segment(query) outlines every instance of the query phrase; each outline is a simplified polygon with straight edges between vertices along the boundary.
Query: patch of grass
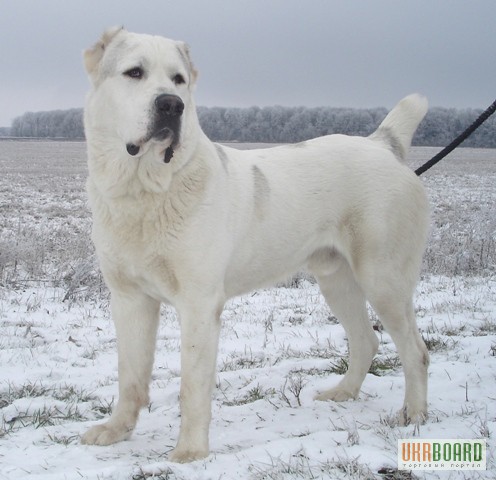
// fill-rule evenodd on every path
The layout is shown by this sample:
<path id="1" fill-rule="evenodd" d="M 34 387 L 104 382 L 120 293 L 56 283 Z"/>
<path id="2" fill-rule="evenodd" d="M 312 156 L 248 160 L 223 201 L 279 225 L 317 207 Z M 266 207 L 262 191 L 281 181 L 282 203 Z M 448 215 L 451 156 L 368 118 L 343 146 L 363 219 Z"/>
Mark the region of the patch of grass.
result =
<path id="1" fill-rule="evenodd" d="M 380 425 L 387 428 L 385 430 L 379 427 L 378 432 L 381 436 L 387 440 L 386 438 L 395 427 L 399 426 L 399 417 L 398 413 L 393 413 L 380 416 Z"/>
<path id="2" fill-rule="evenodd" d="M 267 359 L 263 356 L 255 356 L 251 351 L 247 352 L 245 351 L 243 355 L 237 352 L 231 352 L 228 357 L 229 358 L 223 360 L 222 364 L 219 369 L 220 372 L 234 371 L 246 369 L 263 368 L 267 363 Z"/>
<path id="3" fill-rule="evenodd" d="M 69 405 L 63 409 L 56 406 L 50 406 L 44 405 L 43 407 L 32 411 L 27 410 L 18 412 L 18 415 L 10 419 L 6 422 L 9 426 L 11 431 L 17 430 L 21 428 L 32 427 L 36 429 L 43 427 L 58 425 L 67 421 L 83 421 L 89 419 L 83 416 L 76 405 Z"/>
<path id="4" fill-rule="evenodd" d="M 296 400 L 297 405 L 301 407 L 301 400 L 300 396 L 303 389 L 307 383 L 303 376 L 301 372 L 297 371 L 298 372 L 290 372 L 286 378 L 283 386 L 280 388 L 279 392 L 280 398 L 290 407 L 294 407 L 292 399 L 293 398 Z"/>
<path id="5" fill-rule="evenodd" d="M 347 445 L 349 446 L 360 445 L 360 438 L 356 422 L 354 421 L 350 422 L 345 418 L 340 419 L 341 426 L 337 425 L 331 420 L 331 423 L 334 431 L 342 431 L 346 432 L 348 436 L 347 439 Z"/>
<path id="6" fill-rule="evenodd" d="M 8 417 L 1 415 L 0 438 L 20 429 L 28 427 L 38 428 L 58 425 L 68 421 L 75 422 L 90 420 L 93 416 L 100 418 L 108 415 L 112 411 L 113 400 L 109 403 L 104 403 L 94 395 L 77 386 L 65 384 L 57 386 L 48 386 L 40 382 L 27 382 L 20 385 L 8 383 L 7 388 L 0 393 L 0 410 L 12 406 L 16 409 L 14 414 L 10 413 Z M 17 408 L 16 401 L 23 399 L 35 399 L 38 398 L 42 399 L 42 407 L 32 407 L 29 403 Z M 89 411 L 94 415 L 89 415 L 80 411 L 80 405 L 89 402 L 94 403 Z"/>
<path id="7" fill-rule="evenodd" d="M 236 406 L 245 405 L 256 401 L 265 399 L 272 396 L 276 393 L 275 389 L 271 388 L 265 389 L 259 385 L 257 385 L 249 390 L 246 394 L 231 401 L 227 400 L 222 403 L 227 406 Z"/>
<path id="8" fill-rule="evenodd" d="M 10 405 L 15 401 L 22 398 L 32 398 L 41 397 L 49 395 L 52 389 L 43 385 L 41 382 L 36 381 L 34 382 L 27 382 L 21 385 L 16 385 L 9 382 L 6 390 L 0 392 L 0 408 L 4 408 Z"/>
<path id="9" fill-rule="evenodd" d="M 337 350 L 335 346 L 331 345 L 330 341 L 331 340 L 327 339 L 327 345 L 316 345 L 311 347 L 308 352 L 308 358 L 322 358 L 326 359 L 335 358 L 337 354 Z"/>
<path id="10" fill-rule="evenodd" d="M 468 329 L 465 325 L 456 326 L 448 325 L 445 324 L 445 325 L 439 328 L 438 330 L 441 335 L 444 335 L 449 337 L 460 336 Z"/>
<path id="11" fill-rule="evenodd" d="M 496 320 L 487 318 L 474 330 L 473 335 L 476 336 L 485 336 L 492 335 L 496 334 Z"/>
<path id="12" fill-rule="evenodd" d="M 75 403 L 91 401 L 97 399 L 94 395 L 85 391 L 80 387 L 66 384 L 56 387 L 43 385 L 41 381 L 29 382 L 19 385 L 11 383 L 7 383 L 7 389 L 0 392 L 0 408 L 4 408 L 10 405 L 19 399 L 26 398 L 49 397 L 69 403 Z"/>
<path id="13" fill-rule="evenodd" d="M 328 338 L 326 345 L 319 344 L 317 339 L 314 345 L 307 349 L 298 350 L 288 345 L 283 344 L 279 346 L 279 354 L 276 360 L 274 360 L 273 365 L 284 359 L 307 358 L 314 358 L 333 359 L 340 355 L 339 354 L 335 345 L 332 345 Z"/>
<path id="14" fill-rule="evenodd" d="M 382 376 L 386 375 L 392 371 L 396 370 L 401 367 L 401 363 L 398 356 L 387 356 L 383 357 L 377 357 L 373 360 L 368 373 L 378 376 Z"/>
<path id="15" fill-rule="evenodd" d="M 112 413 L 114 404 L 114 397 L 111 397 L 113 398 L 109 401 L 99 399 L 93 404 L 91 409 L 96 415 L 99 419 L 109 416 Z"/>
<path id="16" fill-rule="evenodd" d="M 391 371 L 400 368 L 401 364 L 398 356 L 386 356 L 374 358 L 370 367 L 368 373 L 378 376 L 382 376 L 385 375 Z M 349 359 L 342 357 L 336 361 L 331 363 L 330 367 L 326 372 L 344 376 L 348 370 L 349 366 Z"/>
<path id="17" fill-rule="evenodd" d="M 289 478 L 294 479 L 311 479 L 322 478 L 321 476 L 324 472 L 322 468 L 316 465 L 310 465 L 309 458 L 302 450 L 289 456 L 288 460 L 284 460 L 282 456 L 276 457 L 269 456 L 269 464 L 262 464 L 259 466 L 251 465 L 250 469 L 254 474 L 250 476 L 254 480 L 285 480 Z"/>
<path id="18" fill-rule="evenodd" d="M 379 477 L 378 478 L 386 480 L 414 480 L 417 478 L 412 472 L 404 470 L 399 470 L 395 468 L 385 467 L 378 470 Z"/>
<path id="19" fill-rule="evenodd" d="M 6 421 L 4 417 L 0 417 L 0 439 L 5 437 L 14 431 L 14 426 Z"/>
<path id="20" fill-rule="evenodd" d="M 342 357 L 337 360 L 338 361 L 332 362 L 331 361 L 330 368 L 328 369 L 329 373 L 331 373 L 339 375 L 345 375 L 349 367 L 349 363 L 347 358 Z"/>
<path id="21" fill-rule="evenodd" d="M 368 466 L 359 462 L 358 457 L 355 458 L 343 457 L 338 456 L 337 460 L 329 463 L 329 467 L 334 467 L 335 470 L 344 474 L 344 478 L 347 478 L 355 480 L 370 480 L 376 478 L 375 476 Z"/>
<path id="22" fill-rule="evenodd" d="M 299 368 L 291 370 L 290 374 L 293 374 L 298 373 L 305 376 L 323 377 L 327 377 L 329 374 L 333 373 L 330 369 L 326 368 L 319 368 L 316 367 L 312 368 Z"/>
<path id="23" fill-rule="evenodd" d="M 435 336 L 427 334 L 428 335 L 422 335 L 425 344 L 429 352 L 438 353 L 436 352 L 448 351 L 454 348 L 457 344 L 459 343 L 452 338 L 445 339 L 440 336 Z"/>
<path id="24" fill-rule="evenodd" d="M 68 402 L 82 403 L 91 401 L 96 399 L 95 395 L 91 393 L 85 391 L 82 387 L 78 387 L 73 385 L 68 385 L 66 384 L 59 387 L 53 391 L 52 395 L 55 399 L 63 401 Z"/>
<path id="25" fill-rule="evenodd" d="M 382 468 L 376 473 L 372 471 L 367 465 L 359 462 L 359 458 L 350 458 L 343 456 L 338 456 L 336 460 L 331 460 L 326 462 L 310 463 L 310 460 L 303 449 L 291 455 L 286 459 L 281 456 L 275 457 L 269 455 L 269 464 L 250 465 L 251 477 L 252 480 L 325 479 L 376 480 L 414 480 L 417 478 L 411 472 L 405 471 L 399 471 L 396 469 L 386 467 Z"/>
<path id="26" fill-rule="evenodd" d="M 50 442 L 53 443 L 59 444 L 67 447 L 68 446 L 79 442 L 79 435 L 66 436 L 62 435 L 52 434 L 48 434 L 47 437 Z"/>
<path id="27" fill-rule="evenodd" d="M 477 438 L 486 438 L 488 439 L 492 437 L 491 432 L 489 428 L 488 418 L 487 417 L 487 412 L 483 419 L 480 415 L 476 417 L 476 422 L 473 426 L 473 428 L 477 436 Z"/>
<path id="28" fill-rule="evenodd" d="M 151 479 L 158 480 L 179 480 L 185 477 L 177 477 L 173 470 L 166 466 L 161 472 L 148 472 L 144 470 L 141 466 L 138 471 L 130 478 L 133 480 L 147 480 Z"/>

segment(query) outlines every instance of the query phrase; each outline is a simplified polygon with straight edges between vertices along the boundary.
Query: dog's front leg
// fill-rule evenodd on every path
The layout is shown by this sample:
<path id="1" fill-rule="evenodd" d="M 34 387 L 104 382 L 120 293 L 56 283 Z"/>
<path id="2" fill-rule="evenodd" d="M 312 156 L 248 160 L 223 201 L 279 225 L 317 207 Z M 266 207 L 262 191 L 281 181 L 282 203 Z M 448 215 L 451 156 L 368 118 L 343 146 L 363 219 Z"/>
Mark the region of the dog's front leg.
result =
<path id="1" fill-rule="evenodd" d="M 176 448 L 168 455 L 171 461 L 182 463 L 192 461 L 206 457 L 209 452 L 208 434 L 211 417 L 211 396 L 215 381 L 215 372 L 220 324 L 220 318 L 223 302 L 205 298 L 203 303 L 195 297 L 194 306 L 190 305 L 178 309 L 181 325 L 181 385 L 180 392 L 181 424 L 178 442 Z"/>
<path id="2" fill-rule="evenodd" d="M 84 444 L 107 445 L 121 441 L 129 438 L 136 424 L 140 409 L 149 403 L 149 383 L 153 364 L 159 315 L 160 303 L 139 292 L 129 292 L 122 294 L 113 291 L 111 303 L 112 315 L 116 330 L 118 351 L 119 393 L 119 401 L 108 422 L 93 427 L 81 437 Z"/>

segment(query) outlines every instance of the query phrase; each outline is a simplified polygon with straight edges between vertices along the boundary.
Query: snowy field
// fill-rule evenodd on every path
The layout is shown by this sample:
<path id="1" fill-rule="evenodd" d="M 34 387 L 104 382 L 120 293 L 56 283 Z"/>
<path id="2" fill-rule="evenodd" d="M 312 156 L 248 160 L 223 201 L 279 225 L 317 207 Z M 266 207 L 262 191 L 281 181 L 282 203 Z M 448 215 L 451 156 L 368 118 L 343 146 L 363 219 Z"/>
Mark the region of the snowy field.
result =
<path id="1" fill-rule="evenodd" d="M 179 330 L 173 309 L 163 307 L 149 407 L 143 411 L 131 440 L 107 447 L 81 446 L 79 436 L 92 425 L 107 418 L 117 400 L 117 360 L 115 338 L 108 310 L 109 297 L 100 277 L 89 238 L 90 222 L 84 189 L 86 171 L 84 143 L 71 142 L 0 142 L 0 479 L 239 479 L 438 479 L 496 479 L 496 213 L 496 150 L 459 149 L 423 178 L 432 202 L 433 228 L 416 299 L 418 323 L 431 354 L 429 381 L 429 421 L 423 426 L 398 427 L 393 416 L 402 404 L 404 391 L 403 375 L 395 348 L 371 312 L 371 318 L 380 340 L 380 350 L 357 400 L 338 404 L 313 401 L 316 392 L 336 384 L 347 367 L 347 345 L 344 332 L 324 303 L 311 279 L 302 274 L 280 287 L 257 291 L 230 301 L 224 311 L 211 430 L 211 455 L 204 460 L 182 466 L 167 462 L 167 452 L 174 447 L 179 429 Z M 486 438 L 488 447 L 488 470 L 480 472 L 397 472 L 397 438 Z M 414 148 L 410 160 L 415 167 L 431 157 L 438 149 Z"/>

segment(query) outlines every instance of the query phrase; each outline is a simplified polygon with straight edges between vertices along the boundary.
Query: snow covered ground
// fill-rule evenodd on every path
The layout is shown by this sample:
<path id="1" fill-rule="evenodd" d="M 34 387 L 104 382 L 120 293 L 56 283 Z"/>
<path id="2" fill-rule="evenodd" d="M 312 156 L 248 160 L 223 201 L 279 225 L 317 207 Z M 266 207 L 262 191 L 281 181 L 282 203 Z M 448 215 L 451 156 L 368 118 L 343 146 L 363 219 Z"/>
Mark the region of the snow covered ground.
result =
<path id="1" fill-rule="evenodd" d="M 313 401 L 314 394 L 337 383 L 346 368 L 347 346 L 344 332 L 324 303 L 317 287 L 304 277 L 280 287 L 259 291 L 231 300 L 224 311 L 210 439 L 212 453 L 207 459 L 182 466 L 167 462 L 167 453 L 175 444 L 179 427 L 179 330 L 173 309 L 163 307 L 151 392 L 151 403 L 142 413 L 136 430 L 129 441 L 106 447 L 80 445 L 79 436 L 93 424 L 107 418 L 117 399 L 117 359 L 114 333 L 108 310 L 108 296 L 101 286 L 88 240 L 89 220 L 84 198 L 84 145 L 37 143 L 18 145 L 2 143 L 0 167 L 5 174 L 0 181 L 0 479 L 293 479 L 326 478 L 375 479 L 496 478 L 495 450 L 496 416 L 496 278 L 493 260 L 496 190 L 495 152 L 469 151 L 480 171 L 461 159 L 424 178 L 434 205 L 434 230 L 416 300 L 418 323 L 431 354 L 429 381 L 429 421 L 423 426 L 398 427 L 393 416 L 402 404 L 404 391 L 403 374 L 394 345 L 370 312 L 382 345 L 357 400 L 338 404 Z M 480 472 L 397 472 L 397 438 L 487 438 L 489 470 Z M 429 159 L 430 149 L 414 149 L 414 157 Z"/>

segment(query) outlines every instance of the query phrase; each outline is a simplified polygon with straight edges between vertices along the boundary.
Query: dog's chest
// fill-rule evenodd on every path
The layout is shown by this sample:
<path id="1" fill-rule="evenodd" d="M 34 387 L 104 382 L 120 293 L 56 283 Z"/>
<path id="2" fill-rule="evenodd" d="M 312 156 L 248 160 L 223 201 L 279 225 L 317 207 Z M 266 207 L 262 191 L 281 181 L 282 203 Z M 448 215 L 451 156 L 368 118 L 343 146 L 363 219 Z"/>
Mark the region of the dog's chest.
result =
<path id="1" fill-rule="evenodd" d="M 166 301 L 177 292 L 179 285 L 171 258 L 174 258 L 173 247 L 175 243 L 166 220 L 156 211 L 142 212 L 138 213 L 129 211 L 124 215 L 101 218 L 94 216 L 93 239 L 104 270 L 114 289 L 131 285 L 140 289 L 149 295 L 162 301 Z"/>

